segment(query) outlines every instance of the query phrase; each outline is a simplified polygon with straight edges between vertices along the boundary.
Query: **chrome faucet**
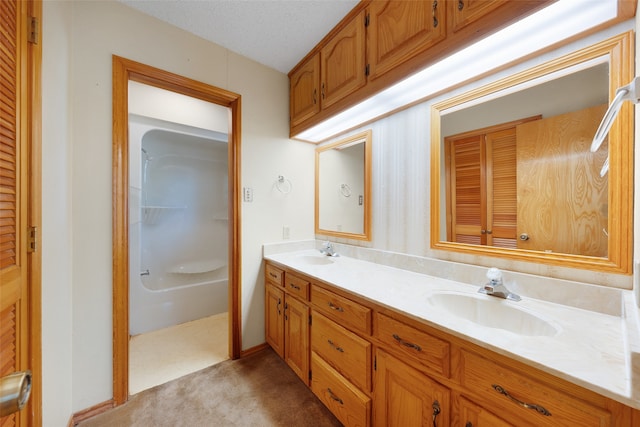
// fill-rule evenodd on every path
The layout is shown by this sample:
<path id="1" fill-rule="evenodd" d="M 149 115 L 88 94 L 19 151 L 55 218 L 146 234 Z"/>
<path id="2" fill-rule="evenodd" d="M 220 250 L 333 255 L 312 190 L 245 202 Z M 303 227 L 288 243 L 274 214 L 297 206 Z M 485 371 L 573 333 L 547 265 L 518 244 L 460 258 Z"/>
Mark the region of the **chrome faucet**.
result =
<path id="1" fill-rule="evenodd" d="M 496 297 L 510 300 L 515 301 L 520 301 L 522 297 L 509 291 L 505 286 L 502 280 L 502 273 L 499 269 L 495 268 L 490 268 L 487 273 L 487 277 L 489 281 L 477 291 L 481 293 Z"/>
<path id="2" fill-rule="evenodd" d="M 326 242 L 322 249 L 319 249 L 321 253 L 331 257 L 338 257 L 339 255 L 335 250 L 331 242 Z"/>

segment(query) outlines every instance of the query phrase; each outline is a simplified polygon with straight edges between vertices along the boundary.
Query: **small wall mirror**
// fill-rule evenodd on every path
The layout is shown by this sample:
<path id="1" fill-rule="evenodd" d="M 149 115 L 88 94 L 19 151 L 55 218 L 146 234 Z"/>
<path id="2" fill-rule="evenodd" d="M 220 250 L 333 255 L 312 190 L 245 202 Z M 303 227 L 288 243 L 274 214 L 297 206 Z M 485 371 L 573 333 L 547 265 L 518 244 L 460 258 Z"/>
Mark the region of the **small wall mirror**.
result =
<path id="1" fill-rule="evenodd" d="M 316 171 L 315 188 L 316 192 L 315 209 L 315 230 L 316 234 L 362 240 L 371 240 L 370 226 L 371 162 L 371 131 L 369 130 L 338 141 L 316 148 Z"/>
<path id="2" fill-rule="evenodd" d="M 432 248 L 498 256 L 621 273 L 630 273 L 632 238 L 633 163 L 633 108 L 629 102 L 624 105 L 609 135 L 608 142 L 594 153 L 590 152 L 591 141 L 616 89 L 632 80 L 632 33 L 627 33 L 526 71 L 434 105 L 432 112 Z M 609 171 L 601 175 L 602 167 L 608 157 Z"/>

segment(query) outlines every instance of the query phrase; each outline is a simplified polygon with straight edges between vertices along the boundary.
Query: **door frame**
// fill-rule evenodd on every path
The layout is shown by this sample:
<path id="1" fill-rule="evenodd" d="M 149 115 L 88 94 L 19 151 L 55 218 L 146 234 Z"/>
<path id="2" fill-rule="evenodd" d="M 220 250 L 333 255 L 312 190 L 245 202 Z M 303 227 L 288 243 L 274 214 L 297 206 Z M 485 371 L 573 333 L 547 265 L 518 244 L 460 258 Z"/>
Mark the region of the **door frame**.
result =
<path id="1" fill-rule="evenodd" d="M 241 220 L 240 177 L 241 133 L 241 95 L 121 57 L 113 55 L 112 61 L 113 85 L 113 144 L 112 149 L 113 255 L 113 399 L 116 406 L 127 402 L 129 393 L 129 205 L 128 80 L 153 86 L 223 106 L 229 108 L 229 140 L 228 151 L 229 237 L 228 241 L 229 261 L 229 355 L 233 360 L 241 356 L 241 326 L 240 297 L 241 263 Z"/>

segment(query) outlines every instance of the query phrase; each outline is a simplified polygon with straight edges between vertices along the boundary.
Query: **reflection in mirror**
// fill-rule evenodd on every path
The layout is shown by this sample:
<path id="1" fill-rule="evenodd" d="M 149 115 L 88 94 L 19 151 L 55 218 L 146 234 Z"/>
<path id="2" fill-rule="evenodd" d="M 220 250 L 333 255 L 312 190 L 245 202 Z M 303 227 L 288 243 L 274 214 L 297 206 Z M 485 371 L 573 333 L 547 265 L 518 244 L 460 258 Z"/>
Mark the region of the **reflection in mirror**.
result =
<path id="1" fill-rule="evenodd" d="M 595 153 L 590 152 L 591 142 L 615 89 L 632 78 L 630 66 L 620 61 L 628 33 L 615 38 L 455 98 L 438 104 L 433 108 L 432 163 L 432 187 L 436 193 L 432 201 L 432 247 L 437 248 L 584 266 L 621 272 L 629 269 L 631 240 L 629 235 L 631 203 L 632 111 L 628 106 L 624 116 L 618 120 L 608 142 Z M 601 176 L 600 171 L 608 155 L 616 159 L 608 174 Z"/>
<path id="2" fill-rule="evenodd" d="M 371 165 L 371 131 L 366 131 L 316 149 L 316 201 L 315 224 L 316 234 L 320 234 L 362 240 L 370 240 L 370 187 Z"/>

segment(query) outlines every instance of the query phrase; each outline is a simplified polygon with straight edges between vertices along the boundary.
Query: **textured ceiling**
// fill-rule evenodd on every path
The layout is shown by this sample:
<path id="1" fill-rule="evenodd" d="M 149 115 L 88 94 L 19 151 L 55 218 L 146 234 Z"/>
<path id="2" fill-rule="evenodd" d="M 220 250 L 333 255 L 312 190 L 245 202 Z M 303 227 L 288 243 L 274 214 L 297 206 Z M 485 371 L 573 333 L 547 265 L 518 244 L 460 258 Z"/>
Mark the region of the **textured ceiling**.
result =
<path id="1" fill-rule="evenodd" d="M 359 1 L 357 0 L 119 0 L 124 4 L 164 21 L 284 73 L 288 73 Z"/>

